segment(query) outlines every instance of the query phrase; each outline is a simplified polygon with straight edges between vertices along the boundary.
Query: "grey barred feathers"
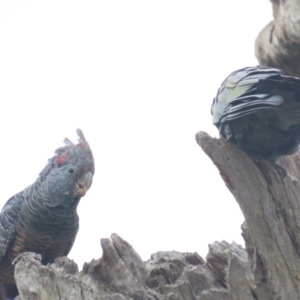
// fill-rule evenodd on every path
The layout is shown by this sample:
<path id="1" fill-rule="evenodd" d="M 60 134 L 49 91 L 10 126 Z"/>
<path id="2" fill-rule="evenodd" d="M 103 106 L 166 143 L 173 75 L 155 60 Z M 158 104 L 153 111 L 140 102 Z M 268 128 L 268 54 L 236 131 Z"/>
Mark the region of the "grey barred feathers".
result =
<path id="1" fill-rule="evenodd" d="M 211 112 L 213 117 L 213 124 L 217 126 L 221 135 L 227 140 L 231 141 L 250 155 L 261 156 L 274 163 L 278 157 L 282 155 L 288 155 L 297 151 L 300 143 L 300 79 L 295 77 L 285 76 L 283 70 L 261 66 L 256 67 L 248 67 L 232 72 L 224 81 L 218 91 L 216 96 L 213 101 Z"/>
<path id="2" fill-rule="evenodd" d="M 81 130 L 78 129 L 79 142 L 76 144 L 65 138 L 65 146 L 60 148 L 55 151 L 55 155 L 51 158 L 34 183 L 8 200 L 1 211 L 0 218 L 0 280 L 6 291 L 6 297 L 15 297 L 18 293 L 15 285 L 13 260 L 21 253 L 26 252 L 34 252 L 40 254 L 42 259 L 42 264 L 52 263 L 56 257 L 67 255 L 72 248 L 79 226 L 79 219 L 76 211 L 79 201 L 91 187 L 94 173 L 94 161 L 92 152 Z"/>

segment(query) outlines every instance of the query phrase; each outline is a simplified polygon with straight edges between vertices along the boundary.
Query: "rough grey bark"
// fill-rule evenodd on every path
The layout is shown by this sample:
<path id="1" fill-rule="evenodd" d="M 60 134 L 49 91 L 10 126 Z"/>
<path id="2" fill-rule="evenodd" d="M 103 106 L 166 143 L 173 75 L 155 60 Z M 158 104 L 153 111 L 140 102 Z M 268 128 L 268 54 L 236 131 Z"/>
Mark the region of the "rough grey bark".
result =
<path id="1" fill-rule="evenodd" d="M 300 299 L 300 230 L 300 197 L 299 193 L 300 181 L 300 154 L 280 158 L 279 164 L 285 168 L 287 172 L 286 177 L 279 168 L 265 161 L 254 162 L 244 152 L 233 145 L 222 140 L 209 137 L 206 133 L 201 132 L 196 135 L 197 142 L 217 167 L 224 181 L 238 203 L 244 215 L 246 222 L 243 226 L 243 235 L 245 239 L 251 268 L 251 272 L 247 277 L 251 290 L 252 295 L 255 295 L 255 299 Z M 233 290 L 238 283 L 229 281 L 229 291 L 232 295 Z M 231 260 L 230 267 L 233 263 L 236 269 L 237 265 L 235 261 Z M 229 267 L 228 275 L 236 270 L 231 272 Z"/>
<path id="2" fill-rule="evenodd" d="M 103 250 L 103 254 L 101 258 L 84 265 L 83 270 L 79 272 L 76 264 L 66 257 L 58 258 L 52 265 L 42 266 L 39 260 L 40 256 L 29 252 L 21 255 L 15 260 L 15 277 L 20 294 L 17 299 L 30 300 L 70 299 L 75 300 L 121 300 L 125 299 L 142 300 L 218 300 L 241 299 L 251 299 L 251 293 L 247 277 L 250 272 L 250 265 L 247 260 L 247 255 L 244 249 L 235 243 L 229 244 L 225 242 L 210 244 L 207 262 L 196 253 L 160 252 L 152 255 L 150 260 L 143 262 L 132 246 L 115 234 L 109 239 L 103 239 L 101 243 Z M 240 298 L 245 296 L 245 290 L 249 298 Z"/>
<path id="3" fill-rule="evenodd" d="M 282 0 L 271 0 L 273 8 L 273 12 L 274 20 L 267 25 L 259 34 L 256 41 L 255 50 L 259 63 L 267 66 L 280 68 L 285 70 L 290 75 L 300 77 L 300 6 L 300 2 L 296 0 L 290 0 L 286 1 Z"/>

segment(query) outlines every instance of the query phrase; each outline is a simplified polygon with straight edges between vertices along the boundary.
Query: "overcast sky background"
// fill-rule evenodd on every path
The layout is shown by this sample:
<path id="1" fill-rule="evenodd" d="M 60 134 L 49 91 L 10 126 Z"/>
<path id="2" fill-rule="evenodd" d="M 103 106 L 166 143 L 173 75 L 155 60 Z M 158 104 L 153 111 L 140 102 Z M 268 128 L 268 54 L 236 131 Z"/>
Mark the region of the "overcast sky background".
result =
<path id="1" fill-rule="evenodd" d="M 75 128 L 82 129 L 94 153 L 96 168 L 93 186 L 79 204 L 80 228 L 75 244 L 69 256 L 79 264 L 101 256 L 100 238 L 107 238 L 114 232 L 129 242 L 145 261 L 151 254 L 163 250 L 175 250 L 185 252 L 197 252 L 204 258 L 208 251 L 208 244 L 223 240 L 243 244 L 240 227 L 243 217 L 233 197 L 226 188 L 215 167 L 195 142 L 195 133 L 201 130 L 218 137 L 217 129 L 211 123 L 210 106 L 219 86 L 228 74 L 236 69 L 257 64 L 254 52 L 254 42 L 259 32 L 272 18 L 271 2 L 258 0 L 172 1 L 147 1 L 61 1 L 57 2 L 31 1 L 0 1 L 0 43 L 1 159 L 1 207 L 13 195 L 31 184 L 66 136 L 76 141 Z"/>

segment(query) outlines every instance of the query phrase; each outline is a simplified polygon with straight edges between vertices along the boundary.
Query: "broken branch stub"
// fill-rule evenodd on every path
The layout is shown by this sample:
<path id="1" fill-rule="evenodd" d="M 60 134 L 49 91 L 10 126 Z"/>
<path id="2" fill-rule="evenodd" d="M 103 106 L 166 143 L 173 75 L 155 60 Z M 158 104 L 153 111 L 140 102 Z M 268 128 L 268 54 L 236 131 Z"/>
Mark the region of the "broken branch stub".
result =
<path id="1" fill-rule="evenodd" d="M 300 169 L 295 167 L 299 162 L 300 158 L 298 153 L 292 156 L 281 157 L 277 163 L 287 168 L 287 176 L 282 176 L 274 166 L 266 161 L 254 162 L 248 155 L 231 143 L 227 143 L 222 139 L 216 139 L 203 132 L 199 132 L 195 135 L 197 142 L 211 159 L 218 169 L 226 185 L 237 201 L 243 213 L 255 247 L 256 257 L 261 263 L 260 274 L 254 273 L 254 279 L 251 284 L 255 294 L 261 292 L 260 284 L 267 284 L 267 288 L 271 293 L 272 299 L 300 299 L 300 217 Z"/>

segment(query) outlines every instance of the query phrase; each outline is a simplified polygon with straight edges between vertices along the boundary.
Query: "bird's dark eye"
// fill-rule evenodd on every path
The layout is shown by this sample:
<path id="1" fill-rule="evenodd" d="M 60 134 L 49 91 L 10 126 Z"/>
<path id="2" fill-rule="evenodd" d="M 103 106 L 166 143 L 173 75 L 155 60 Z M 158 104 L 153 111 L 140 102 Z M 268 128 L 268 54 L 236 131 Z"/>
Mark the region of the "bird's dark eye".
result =
<path id="1" fill-rule="evenodd" d="M 71 168 L 67 171 L 69 171 L 69 173 L 73 173 L 75 171 Z"/>

